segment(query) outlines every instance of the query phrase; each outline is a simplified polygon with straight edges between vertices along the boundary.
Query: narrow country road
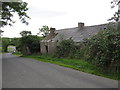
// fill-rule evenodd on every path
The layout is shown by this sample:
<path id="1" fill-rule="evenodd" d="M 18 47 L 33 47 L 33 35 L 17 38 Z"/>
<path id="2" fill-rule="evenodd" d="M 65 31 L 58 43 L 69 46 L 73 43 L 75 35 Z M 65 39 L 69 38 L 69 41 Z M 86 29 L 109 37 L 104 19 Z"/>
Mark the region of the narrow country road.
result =
<path id="1" fill-rule="evenodd" d="M 9 53 L 5 54 L 3 54 L 3 69 L 2 67 L 3 73 L 3 88 L 118 88 L 118 81 L 105 78 L 89 74 L 78 71 L 71 69 L 67 68 L 52 64 L 39 61 L 31 59 L 20 57 L 12 55 Z"/>

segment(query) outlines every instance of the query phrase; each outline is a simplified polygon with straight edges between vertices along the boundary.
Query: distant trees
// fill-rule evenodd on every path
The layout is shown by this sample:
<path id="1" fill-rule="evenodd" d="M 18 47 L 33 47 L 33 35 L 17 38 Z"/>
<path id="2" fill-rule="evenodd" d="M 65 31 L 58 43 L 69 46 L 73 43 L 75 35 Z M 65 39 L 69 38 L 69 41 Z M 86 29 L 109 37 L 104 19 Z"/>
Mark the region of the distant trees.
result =
<path id="1" fill-rule="evenodd" d="M 16 46 L 16 50 L 19 51 L 21 51 L 20 42 L 20 38 L 11 38 L 10 45 Z"/>
<path id="2" fill-rule="evenodd" d="M 7 48 L 10 43 L 10 39 L 6 37 L 3 37 L 2 40 L 2 50 L 3 52 L 7 52 Z"/>
<path id="3" fill-rule="evenodd" d="M 19 46 L 19 42 L 20 38 L 14 38 L 2 37 L 1 42 L 2 40 L 2 50 L 3 52 L 7 52 L 8 46 L 11 45 L 18 47 Z"/>
<path id="4" fill-rule="evenodd" d="M 3 37 L 2 40 L 2 50 L 3 52 L 7 52 L 7 49 L 9 45 L 11 45 L 16 46 L 16 50 L 19 52 L 20 52 L 25 55 L 27 55 L 35 53 L 40 53 L 40 40 L 43 38 L 36 36 L 38 35 L 30 35 L 32 34 L 31 31 L 24 31 L 20 32 L 20 33 L 22 37 L 20 38 L 11 38 Z"/>
<path id="5" fill-rule="evenodd" d="M 23 37 L 27 36 L 32 34 L 31 31 L 27 31 L 23 30 L 25 31 L 20 32 L 20 35 Z"/>

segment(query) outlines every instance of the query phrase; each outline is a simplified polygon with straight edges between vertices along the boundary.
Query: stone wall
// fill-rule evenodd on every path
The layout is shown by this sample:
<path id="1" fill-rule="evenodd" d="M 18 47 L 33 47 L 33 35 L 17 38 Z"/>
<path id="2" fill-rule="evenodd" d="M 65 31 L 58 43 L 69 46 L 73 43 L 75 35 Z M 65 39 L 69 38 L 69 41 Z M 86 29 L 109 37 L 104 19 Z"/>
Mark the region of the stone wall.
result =
<path id="1" fill-rule="evenodd" d="M 41 51 L 42 54 L 54 55 L 56 47 L 56 42 L 49 41 L 51 42 L 42 42 L 40 43 Z"/>

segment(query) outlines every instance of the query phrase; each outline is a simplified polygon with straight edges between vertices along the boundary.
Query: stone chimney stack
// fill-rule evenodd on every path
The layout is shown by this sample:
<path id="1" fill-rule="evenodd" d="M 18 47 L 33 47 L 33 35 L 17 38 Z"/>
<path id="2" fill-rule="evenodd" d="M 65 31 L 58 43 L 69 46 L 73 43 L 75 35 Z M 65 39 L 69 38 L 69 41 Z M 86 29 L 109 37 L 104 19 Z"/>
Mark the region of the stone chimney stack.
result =
<path id="1" fill-rule="evenodd" d="M 80 22 L 78 24 L 78 28 L 80 29 L 84 28 L 84 23 Z"/>
<path id="2" fill-rule="evenodd" d="M 50 34 L 53 35 L 55 34 L 55 28 L 50 28 Z"/>

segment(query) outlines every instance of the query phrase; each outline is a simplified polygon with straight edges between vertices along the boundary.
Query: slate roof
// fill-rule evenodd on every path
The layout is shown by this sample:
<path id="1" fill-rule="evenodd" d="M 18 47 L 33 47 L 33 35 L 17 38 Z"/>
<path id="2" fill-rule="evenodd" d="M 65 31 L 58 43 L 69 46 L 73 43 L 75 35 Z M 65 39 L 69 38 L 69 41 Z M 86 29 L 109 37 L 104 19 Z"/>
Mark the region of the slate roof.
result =
<path id="1" fill-rule="evenodd" d="M 108 27 L 108 23 L 106 24 L 97 25 L 91 26 L 85 26 L 82 28 L 81 29 L 77 27 L 71 28 L 62 29 L 58 30 L 55 30 L 55 34 L 53 36 L 50 34 L 44 38 L 41 42 L 51 42 L 49 41 L 53 42 L 57 41 L 66 40 L 71 38 L 74 42 L 83 42 L 84 40 L 85 39 L 95 35 L 96 34 L 100 31 L 106 29 Z M 113 25 L 117 25 L 115 23 L 111 23 Z"/>
<path id="2" fill-rule="evenodd" d="M 71 38 L 74 42 L 83 42 L 84 40 L 82 39 L 88 38 L 96 34 L 100 31 L 105 29 L 106 27 L 107 29 L 107 24 L 100 24 L 102 25 L 89 26 L 85 26 L 81 29 L 77 28 L 79 27 L 71 28 L 64 29 L 58 30 L 56 30 L 55 33 L 59 33 L 51 40 L 53 41 L 57 41 L 58 39 L 58 41 L 62 40 L 66 40 Z"/>

